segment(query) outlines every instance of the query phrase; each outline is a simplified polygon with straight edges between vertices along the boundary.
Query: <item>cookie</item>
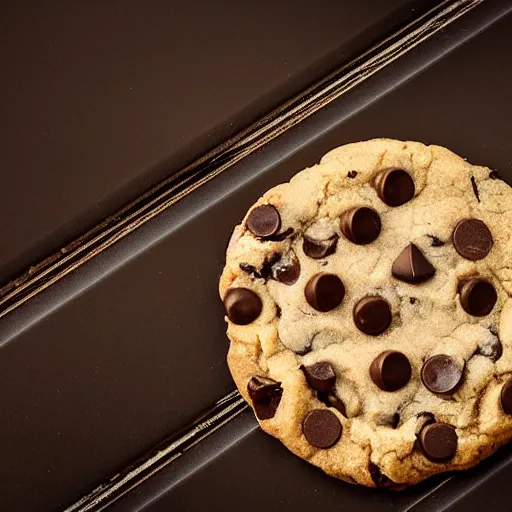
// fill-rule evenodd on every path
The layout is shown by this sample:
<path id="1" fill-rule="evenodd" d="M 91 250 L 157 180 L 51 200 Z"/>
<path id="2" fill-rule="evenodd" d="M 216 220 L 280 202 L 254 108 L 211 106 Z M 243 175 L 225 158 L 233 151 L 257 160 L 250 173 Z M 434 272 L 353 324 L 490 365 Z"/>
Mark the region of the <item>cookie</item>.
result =
<path id="1" fill-rule="evenodd" d="M 327 153 L 318 164 L 300 172 L 288 182 L 274 187 L 260 198 L 231 236 L 219 288 L 225 306 L 230 344 L 228 363 L 239 391 L 253 408 L 263 430 L 281 440 L 294 453 L 337 478 L 364 486 L 402 489 L 434 474 L 471 467 L 512 438 L 512 189 L 487 168 L 471 165 L 445 148 L 412 142 L 380 139 L 346 145 Z"/>

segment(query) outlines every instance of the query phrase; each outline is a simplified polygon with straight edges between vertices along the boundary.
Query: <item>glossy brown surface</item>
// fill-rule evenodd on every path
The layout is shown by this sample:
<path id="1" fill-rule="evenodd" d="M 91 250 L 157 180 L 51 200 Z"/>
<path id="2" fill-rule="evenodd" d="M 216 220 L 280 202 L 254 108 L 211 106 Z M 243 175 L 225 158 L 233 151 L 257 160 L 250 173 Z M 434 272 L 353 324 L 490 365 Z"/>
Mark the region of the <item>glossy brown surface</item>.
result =
<path id="1" fill-rule="evenodd" d="M 3 174 L 0 190 L 0 219 L 11 219 L 0 224 L 0 285 L 60 248 L 164 178 L 299 91 L 405 21 L 438 2 L 433 0 L 366 0 L 358 2 L 316 1 L 313 20 L 309 3 L 303 1 L 290 6 L 290 1 L 236 2 L 225 0 L 154 1 L 141 6 L 140 1 L 72 2 L 57 0 L 42 4 L 4 0 L 0 6 L 0 63 L 3 75 L 0 84 L 0 166 Z"/>
<path id="2" fill-rule="evenodd" d="M 455 28 L 407 57 L 300 126 L 160 216 L 44 294 L 2 321 L 0 325 L 4 344 L 0 361 L 1 389 L 15 389 L 17 394 L 1 393 L 0 406 L 9 421 L 2 424 L 4 445 L 0 495 L 5 508 L 15 510 L 61 509 L 129 463 L 168 434 L 187 423 L 200 410 L 234 387 L 224 361 L 227 348 L 222 304 L 215 291 L 230 230 L 262 192 L 320 158 L 329 149 L 343 143 L 382 135 L 444 144 L 474 162 L 498 168 L 504 177 L 512 177 L 509 137 L 505 121 L 512 116 L 508 93 L 512 70 L 506 65 L 512 21 L 509 17 L 440 60 L 427 71 L 411 78 L 443 55 L 456 34 L 462 41 L 477 30 L 479 16 L 472 14 Z M 152 491 L 146 496 L 143 486 L 127 499 L 152 500 L 150 510 L 169 510 L 170 505 L 185 504 L 183 510 L 203 510 L 213 500 L 220 504 L 227 496 L 239 509 L 262 510 L 278 502 L 283 510 L 300 510 L 300 504 L 324 502 L 327 509 L 339 509 L 340 500 L 362 510 L 403 510 L 440 481 L 434 480 L 401 495 L 376 494 L 329 479 L 291 455 L 274 440 L 255 432 L 232 450 L 228 450 L 246 431 L 235 421 L 226 432 L 225 444 L 216 438 L 213 450 L 199 468 L 187 457 L 147 484 Z M 255 423 L 250 415 L 244 426 L 252 433 Z M 124 501 L 111 510 L 132 510 Z M 192 373 L 198 377 L 191 393 L 189 377 Z M 171 490 L 169 486 L 175 476 L 179 482 Z M 494 467 L 491 462 L 481 467 L 489 471 Z M 206 445 L 195 454 L 207 454 Z M 475 97 L 485 97 L 487 101 L 475 102 Z"/>

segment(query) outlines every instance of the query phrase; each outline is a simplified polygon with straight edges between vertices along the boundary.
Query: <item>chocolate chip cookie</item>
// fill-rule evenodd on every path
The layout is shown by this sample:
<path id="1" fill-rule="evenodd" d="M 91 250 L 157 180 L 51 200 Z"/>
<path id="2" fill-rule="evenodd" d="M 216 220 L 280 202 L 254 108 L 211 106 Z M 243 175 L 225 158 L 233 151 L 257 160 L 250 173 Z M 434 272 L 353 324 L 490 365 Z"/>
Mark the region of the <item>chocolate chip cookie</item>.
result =
<path id="1" fill-rule="evenodd" d="M 346 145 L 330 152 L 317 164 L 263 194 L 231 236 L 219 289 L 225 306 L 230 344 L 228 363 L 239 390 L 252 407 L 263 429 L 281 440 L 291 451 L 335 477 L 365 486 L 401 489 L 440 472 L 470 468 L 512 438 L 512 189 L 488 168 L 472 165 L 443 147 L 382 139 Z"/>

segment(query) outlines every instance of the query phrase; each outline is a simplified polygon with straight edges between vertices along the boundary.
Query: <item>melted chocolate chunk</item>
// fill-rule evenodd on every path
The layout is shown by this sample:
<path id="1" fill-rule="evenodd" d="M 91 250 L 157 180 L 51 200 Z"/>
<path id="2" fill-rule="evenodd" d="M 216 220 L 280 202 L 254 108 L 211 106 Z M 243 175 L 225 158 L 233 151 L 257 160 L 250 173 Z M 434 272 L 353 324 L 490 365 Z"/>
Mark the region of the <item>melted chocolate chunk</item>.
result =
<path id="1" fill-rule="evenodd" d="M 440 422 L 435 422 L 424 426 L 419 435 L 419 441 L 420 447 L 427 459 L 433 462 L 445 462 L 450 460 L 455 456 L 457 449 L 458 437 L 455 428 L 451 425 Z"/>
<path id="2" fill-rule="evenodd" d="M 316 310 L 322 312 L 328 312 L 340 305 L 345 295 L 345 288 L 340 278 L 334 274 L 324 273 L 318 273 L 311 278 L 306 285 L 304 292 L 306 300 L 311 307 Z"/>
<path id="3" fill-rule="evenodd" d="M 417 284 L 425 281 L 431 278 L 435 275 L 435 269 L 425 257 L 418 247 L 411 243 L 403 250 L 395 260 L 392 266 L 392 275 L 396 278 L 405 282 Z"/>
<path id="4" fill-rule="evenodd" d="M 390 326 L 392 319 L 391 309 L 389 303 L 383 298 L 379 296 L 367 296 L 360 299 L 354 307 L 353 314 L 354 323 L 360 331 L 366 334 L 374 336 L 381 334 Z"/>
<path id="5" fill-rule="evenodd" d="M 353 170 L 348 172 L 347 176 L 352 179 L 356 177 L 358 173 L 356 172 L 358 171 Z"/>
<path id="6" fill-rule="evenodd" d="M 317 391 L 330 392 L 334 387 L 336 380 L 336 375 L 332 366 L 328 361 L 322 361 L 312 365 L 306 366 L 303 365 L 300 367 L 303 372 L 310 387 Z"/>
<path id="7" fill-rule="evenodd" d="M 452 237 L 454 246 L 459 255 L 471 261 L 476 261 L 485 258 L 493 246 L 493 240 L 491 232 L 484 222 L 477 219 L 471 218 L 459 221 L 454 230 Z"/>
<path id="8" fill-rule="evenodd" d="M 452 394 L 458 389 L 462 382 L 463 376 L 463 370 L 451 356 L 440 354 L 429 358 L 423 365 L 421 372 L 421 379 L 426 388 L 433 393 L 438 394 Z"/>
<path id="9" fill-rule="evenodd" d="M 400 415 L 399 413 L 395 413 L 393 414 L 383 414 L 376 417 L 375 422 L 377 425 L 390 427 L 394 429 L 396 429 L 400 421 Z"/>
<path id="10" fill-rule="evenodd" d="M 503 385 L 500 396 L 500 400 L 503 412 L 508 415 L 512 415 L 512 380 L 509 380 Z"/>
<path id="11" fill-rule="evenodd" d="M 266 238 L 277 234 L 281 225 L 281 221 L 279 213 L 275 207 L 269 204 L 258 206 L 251 211 L 247 219 L 247 228 L 256 236 L 260 238 Z"/>
<path id="12" fill-rule="evenodd" d="M 276 262 L 275 262 L 271 268 L 271 277 L 277 281 L 287 285 L 291 285 L 295 283 L 300 276 L 301 267 L 298 259 L 293 251 L 291 251 L 282 257 Z"/>
<path id="13" fill-rule="evenodd" d="M 445 245 L 445 242 L 441 240 L 436 236 L 432 235 L 426 235 L 430 238 L 432 247 L 440 247 Z"/>
<path id="14" fill-rule="evenodd" d="M 336 250 L 338 239 L 338 235 L 334 234 L 328 238 L 322 240 L 313 238 L 305 234 L 304 233 L 303 244 L 303 250 L 306 255 L 314 259 L 321 259 L 333 254 Z"/>
<path id="15" fill-rule="evenodd" d="M 381 200 L 389 206 L 396 207 L 401 205 L 409 201 L 414 197 L 415 191 L 415 186 L 412 177 L 405 171 L 401 169 L 389 169 L 380 173 L 374 180 L 374 186 Z"/>
<path id="16" fill-rule="evenodd" d="M 478 277 L 474 277 L 462 281 L 459 285 L 460 302 L 463 309 L 470 315 L 480 317 L 488 315 L 492 310 L 497 300 L 497 293 L 492 283 L 485 279 Z"/>
<path id="17" fill-rule="evenodd" d="M 250 275 L 251 277 L 256 278 L 262 278 L 262 276 L 255 266 L 245 263 L 240 263 L 239 266 L 242 271 Z"/>
<path id="18" fill-rule="evenodd" d="M 480 202 L 479 194 L 475 178 L 472 175 L 471 180 L 471 182 L 473 190 L 473 192 L 478 202 Z"/>
<path id="19" fill-rule="evenodd" d="M 400 490 L 406 487 L 393 481 L 388 477 L 381 472 L 379 467 L 370 461 L 368 468 L 371 477 L 374 483 L 377 488 L 384 488 L 396 490 Z"/>
<path id="20" fill-rule="evenodd" d="M 251 323 L 258 318 L 262 310 L 262 302 L 259 296 L 252 290 L 245 288 L 230 288 L 227 292 L 224 298 L 224 303 L 227 315 L 230 321 L 238 325 L 246 325 Z"/>
<path id="21" fill-rule="evenodd" d="M 280 402 L 283 390 L 282 391 L 281 383 L 269 378 L 260 376 L 253 376 L 248 383 L 248 392 L 253 404 L 255 412 L 258 418 L 262 420 L 269 419 L 274 417 Z"/>
<path id="22" fill-rule="evenodd" d="M 277 241 L 277 242 L 285 240 L 287 237 L 291 236 L 294 232 L 293 228 L 290 227 L 281 233 L 280 233 L 273 235 L 267 237 L 266 240 L 273 241 Z"/>
<path id="23" fill-rule="evenodd" d="M 490 332 L 494 335 L 491 339 L 481 343 L 477 348 L 474 354 L 483 356 L 488 358 L 494 362 L 498 361 L 501 357 L 503 353 L 503 347 L 501 342 L 499 338 L 496 333 Z"/>
<path id="24" fill-rule="evenodd" d="M 317 397 L 322 403 L 328 407 L 332 407 L 339 411 L 345 418 L 348 418 L 344 402 L 340 399 L 334 394 L 320 391 L 317 392 Z"/>
<path id="25" fill-rule="evenodd" d="M 342 426 L 336 415 L 331 411 L 323 409 L 317 409 L 308 413 L 303 421 L 302 428 L 303 433 L 309 443 L 316 448 L 325 449 L 330 448 L 338 442 L 342 434 Z"/>
<path id="26" fill-rule="evenodd" d="M 397 351 L 387 350 L 378 355 L 373 361 L 370 367 L 370 375 L 373 382 L 383 391 L 394 392 L 406 386 L 410 379 L 412 372 L 411 366 L 407 357 L 402 353 Z"/>
<path id="27" fill-rule="evenodd" d="M 409 300 L 410 304 L 412 304 L 412 305 L 416 303 L 417 302 L 417 298 L 415 297 L 410 297 Z"/>

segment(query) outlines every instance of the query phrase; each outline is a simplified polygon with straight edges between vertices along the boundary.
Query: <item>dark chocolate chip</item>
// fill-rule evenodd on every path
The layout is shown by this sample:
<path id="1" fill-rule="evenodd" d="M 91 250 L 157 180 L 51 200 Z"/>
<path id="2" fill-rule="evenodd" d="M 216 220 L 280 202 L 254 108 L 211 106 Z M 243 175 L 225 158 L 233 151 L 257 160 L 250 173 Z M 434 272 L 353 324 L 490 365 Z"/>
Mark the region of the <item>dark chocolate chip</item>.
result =
<path id="1" fill-rule="evenodd" d="M 331 411 L 323 409 L 317 409 L 308 413 L 303 421 L 302 428 L 303 433 L 309 443 L 316 448 L 325 449 L 329 448 L 336 444 L 342 435 L 342 426 L 336 415 Z"/>
<path id="2" fill-rule="evenodd" d="M 282 241 L 293 234 L 294 232 L 293 228 L 290 227 L 281 233 L 277 233 L 277 234 L 266 237 L 265 239 L 271 241 Z"/>
<path id="3" fill-rule="evenodd" d="M 492 283 L 485 279 L 476 277 L 462 281 L 459 285 L 460 302 L 463 309 L 470 315 L 479 317 L 488 315 L 492 310 L 497 300 L 497 293 Z"/>
<path id="4" fill-rule="evenodd" d="M 347 176 L 352 179 L 356 177 L 358 173 L 356 172 L 358 171 L 352 170 L 348 172 Z"/>
<path id="5" fill-rule="evenodd" d="M 503 385 L 500 396 L 501 407 L 505 414 L 512 415 L 512 380 L 509 380 Z"/>
<path id="6" fill-rule="evenodd" d="M 279 213 L 275 207 L 269 204 L 265 204 L 256 207 L 250 212 L 247 221 L 247 228 L 256 236 L 262 238 L 266 238 L 277 234 L 281 225 L 281 221 Z"/>
<path id="7" fill-rule="evenodd" d="M 406 487 L 393 481 L 388 477 L 381 472 L 379 467 L 370 461 L 368 469 L 371 477 L 374 483 L 377 488 L 385 488 L 395 490 L 400 490 Z"/>
<path id="8" fill-rule="evenodd" d="M 445 242 L 440 239 L 436 236 L 432 235 L 427 235 L 430 239 L 432 248 L 433 247 L 440 247 L 445 245 Z"/>
<path id="9" fill-rule="evenodd" d="M 303 243 L 303 250 L 306 255 L 312 258 L 316 259 L 320 259 L 328 256 L 334 253 L 336 249 L 339 235 L 335 234 L 324 240 L 316 239 L 304 234 Z"/>
<path id="10" fill-rule="evenodd" d="M 371 208 L 365 207 L 356 207 L 348 210 L 343 213 L 340 220 L 340 228 L 344 236 L 350 241 L 359 245 L 365 245 L 371 243 L 379 236 L 381 229 L 381 221 L 377 212 Z"/>
<path id="11" fill-rule="evenodd" d="M 399 169 L 388 169 L 379 174 L 374 181 L 374 186 L 381 200 L 389 206 L 396 207 L 401 205 L 409 201 L 414 197 L 415 187 L 413 179 L 406 171 Z"/>
<path id="12" fill-rule="evenodd" d="M 255 266 L 245 263 L 240 263 L 239 266 L 242 271 L 248 274 L 254 278 L 260 278 L 262 277 L 260 273 Z"/>
<path id="13" fill-rule="evenodd" d="M 493 245 L 493 239 L 490 230 L 483 221 L 477 219 L 472 218 L 461 220 L 456 226 L 452 234 L 453 243 L 458 254 L 467 259 L 473 261 L 480 260 L 486 257 Z"/>
<path id="14" fill-rule="evenodd" d="M 320 391 L 317 391 L 317 397 L 325 406 L 332 407 L 339 411 L 345 418 L 348 418 L 345 405 L 343 401 L 334 394 Z"/>
<path id="15" fill-rule="evenodd" d="M 471 178 L 471 182 L 473 190 L 473 192 L 478 202 L 480 202 L 479 193 L 476 182 L 476 181 L 473 175 Z"/>
<path id="16" fill-rule="evenodd" d="M 412 305 L 416 303 L 417 302 L 417 298 L 413 297 L 410 297 L 409 300 L 410 304 L 412 304 Z"/>
<path id="17" fill-rule="evenodd" d="M 399 413 L 396 413 L 392 414 L 383 414 L 379 415 L 375 418 L 375 422 L 377 425 L 390 427 L 394 429 L 396 429 L 400 421 L 400 417 Z"/>
<path id="18" fill-rule="evenodd" d="M 269 378 L 260 376 L 255 376 L 250 379 L 247 387 L 249 395 L 252 401 L 257 417 L 262 420 L 269 419 L 274 417 L 280 402 L 283 390 L 282 391 L 281 383 Z"/>
<path id="19" fill-rule="evenodd" d="M 440 354 L 429 358 L 423 365 L 421 372 L 421 379 L 426 388 L 433 393 L 440 394 L 451 394 L 455 392 L 462 383 L 463 374 L 463 370 L 451 356 Z"/>
<path id="20" fill-rule="evenodd" d="M 303 366 L 300 367 L 304 374 L 308 383 L 314 390 L 328 392 L 332 390 L 336 381 L 336 375 L 332 366 L 329 362 L 322 361 L 309 366 Z"/>
<path id="21" fill-rule="evenodd" d="M 345 288 L 340 278 L 334 274 L 324 273 L 318 273 L 311 278 L 306 285 L 304 292 L 306 300 L 313 309 L 322 312 L 327 312 L 335 308 L 342 303 L 345 293 Z"/>
<path id="22" fill-rule="evenodd" d="M 409 382 L 412 372 L 410 363 L 407 357 L 403 353 L 396 351 L 388 350 L 383 352 L 374 359 L 370 367 L 370 375 L 373 382 L 382 390 L 391 392 L 396 391 L 404 387 Z"/>
<path id="23" fill-rule="evenodd" d="M 418 247 L 411 243 L 400 253 L 393 263 L 392 268 L 392 275 L 396 278 L 402 281 L 415 284 L 423 282 L 433 277 L 435 273 L 435 269 L 425 257 Z"/>
<path id="24" fill-rule="evenodd" d="M 445 462 L 453 458 L 457 451 L 458 436 L 453 426 L 442 422 L 435 422 L 424 426 L 419 435 L 420 446 L 426 458 L 433 462 Z"/>
<path id="25" fill-rule="evenodd" d="M 489 173 L 489 178 L 494 180 L 497 179 L 503 179 L 500 176 L 498 171 L 494 170 Z"/>
<path id="26" fill-rule="evenodd" d="M 252 290 L 245 288 L 230 288 L 227 292 L 224 298 L 224 303 L 227 315 L 230 321 L 238 325 L 246 325 L 252 323 L 260 314 L 262 310 L 262 302 L 259 296 Z"/>
<path id="27" fill-rule="evenodd" d="M 360 299 L 354 307 L 353 316 L 354 321 L 358 329 L 362 332 L 366 334 L 375 336 L 381 334 L 390 326 L 392 318 L 391 309 L 389 303 L 383 298 L 379 296 L 367 296 Z"/>
<path id="28" fill-rule="evenodd" d="M 260 274 L 263 279 L 268 280 L 269 277 L 271 277 L 273 265 L 281 259 L 281 254 L 279 253 L 274 253 L 269 257 L 265 258 L 265 259 L 261 268 L 259 271 Z"/>
<path id="29" fill-rule="evenodd" d="M 503 347 L 501 342 L 498 336 L 495 333 L 491 339 L 481 343 L 477 348 L 474 355 L 480 355 L 488 358 L 494 362 L 498 361 L 501 357 L 503 353 Z"/>
<path id="30" fill-rule="evenodd" d="M 271 274 L 272 278 L 277 281 L 287 285 L 291 285 L 295 283 L 300 276 L 301 267 L 298 259 L 293 251 L 291 251 L 284 256 L 271 267 Z"/>

